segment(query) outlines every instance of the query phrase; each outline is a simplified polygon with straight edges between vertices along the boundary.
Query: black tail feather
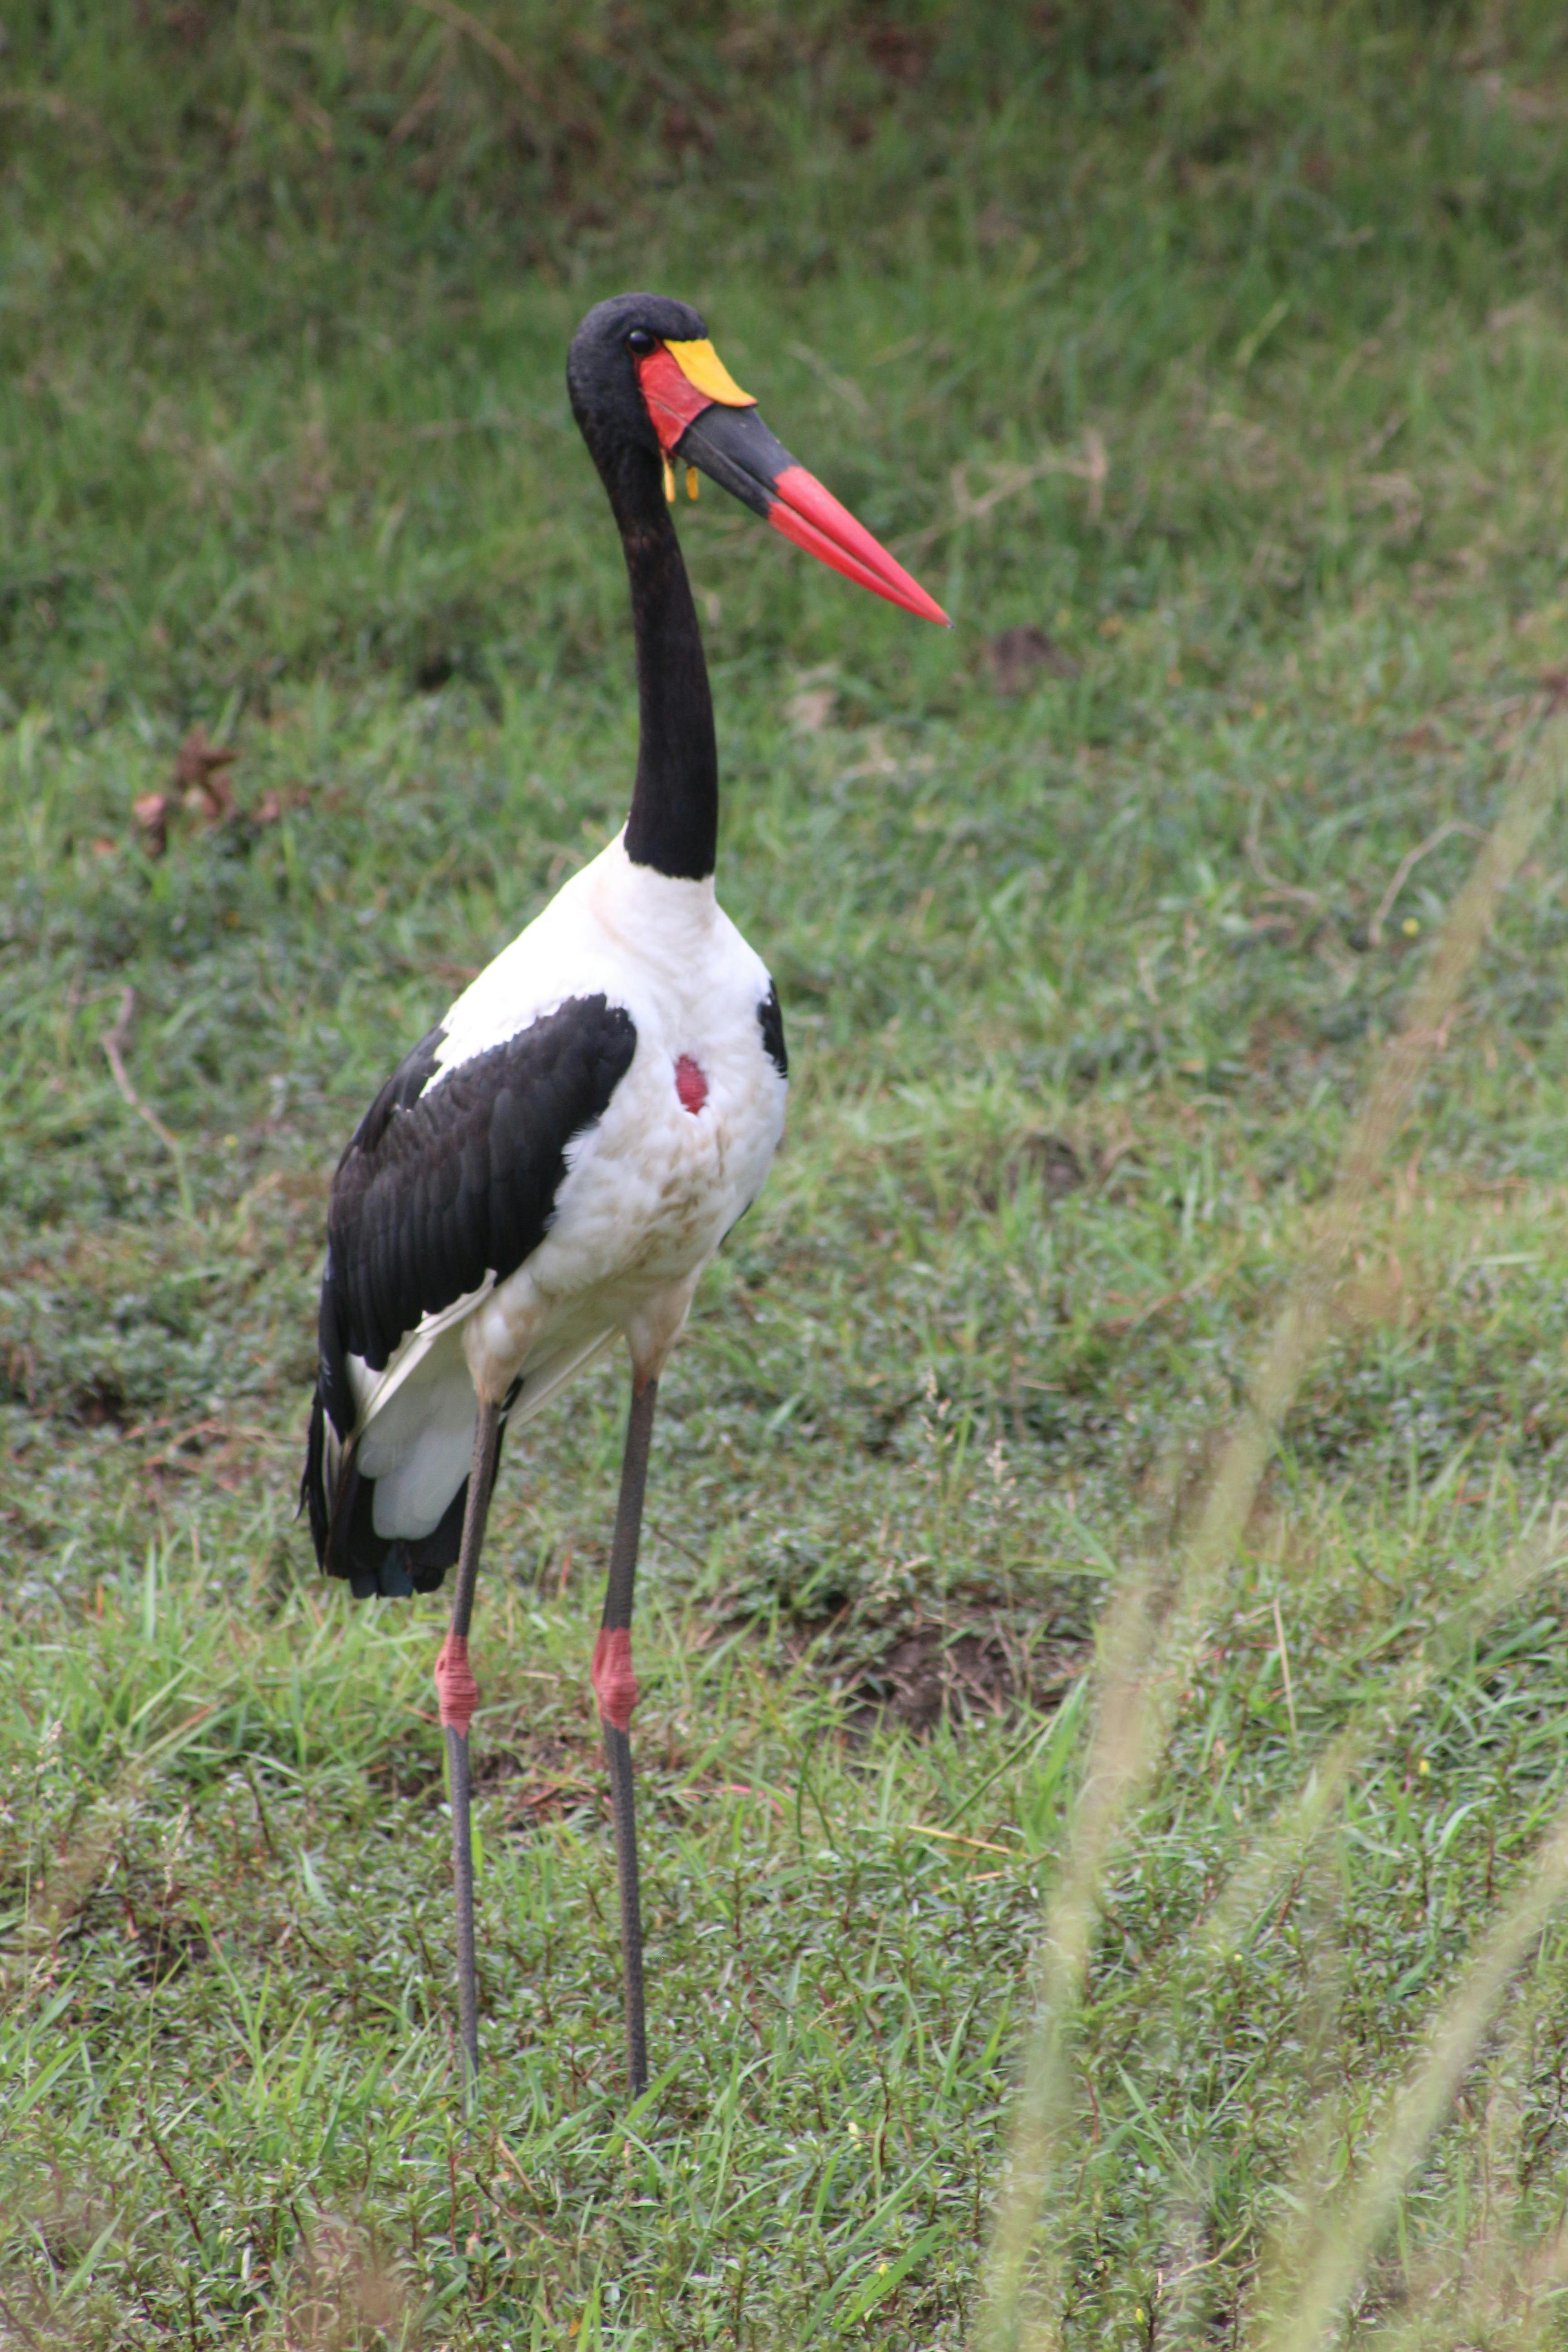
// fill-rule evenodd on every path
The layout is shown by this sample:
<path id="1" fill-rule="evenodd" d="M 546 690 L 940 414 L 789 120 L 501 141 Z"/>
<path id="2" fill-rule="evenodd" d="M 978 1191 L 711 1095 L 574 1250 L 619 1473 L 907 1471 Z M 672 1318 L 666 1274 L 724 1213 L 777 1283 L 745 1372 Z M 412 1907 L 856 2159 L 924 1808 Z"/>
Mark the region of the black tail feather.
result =
<path id="1" fill-rule="evenodd" d="M 306 1510 L 319 1565 L 324 1565 L 330 1524 L 330 1511 L 326 1486 L 326 1420 L 321 1388 L 318 1382 L 312 1400 L 308 1435 L 306 1459 L 300 1493 L 300 1507 Z"/>
<path id="2" fill-rule="evenodd" d="M 307 1511 L 318 1563 L 329 1575 L 349 1580 L 354 1598 L 399 1597 L 438 1590 L 458 1556 L 469 1481 L 465 1478 L 436 1528 L 420 1538 L 390 1538 L 378 1534 L 374 1524 L 374 1482 L 360 1476 L 353 1441 L 341 1449 L 331 1490 L 328 1484 L 326 1412 L 319 1384 L 312 1402 L 300 1505 Z"/>

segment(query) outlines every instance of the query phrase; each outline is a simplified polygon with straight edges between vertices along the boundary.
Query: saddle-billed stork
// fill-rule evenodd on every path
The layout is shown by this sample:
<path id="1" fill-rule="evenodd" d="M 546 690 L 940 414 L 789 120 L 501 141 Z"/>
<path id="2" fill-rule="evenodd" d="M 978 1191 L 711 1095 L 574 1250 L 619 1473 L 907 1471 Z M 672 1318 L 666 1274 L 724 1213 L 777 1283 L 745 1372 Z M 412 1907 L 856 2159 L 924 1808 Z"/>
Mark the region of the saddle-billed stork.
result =
<path id="1" fill-rule="evenodd" d="M 700 1274 L 761 1189 L 784 1126 L 787 1063 L 779 1001 L 765 967 L 715 902 L 718 772 L 710 694 L 696 613 L 671 515 L 677 467 L 698 468 L 805 550 L 909 612 L 945 623 L 942 609 L 771 434 L 717 356 L 697 311 L 671 299 L 629 293 L 591 310 L 572 342 L 566 373 L 571 406 L 608 494 L 629 572 L 640 710 L 638 761 L 626 827 L 473 982 L 392 1074 L 349 1141 L 331 1186 L 319 1319 L 319 1369 L 301 1489 L 320 1563 L 362 1596 L 435 1590 L 456 1561 L 457 1587 L 435 1675 L 449 1761 L 461 2037 L 469 2087 L 478 2069 L 468 1730 L 478 1697 L 467 1652 L 479 1560 L 503 1425 L 525 1421 L 620 1335 L 631 1353 L 632 1395 L 603 1620 L 591 1664 L 612 1789 L 624 1965 L 627 2071 L 634 2098 L 647 2082 L 629 1726 L 637 1694 L 630 1643 L 634 1580 L 658 1379 L 686 1319 Z"/>

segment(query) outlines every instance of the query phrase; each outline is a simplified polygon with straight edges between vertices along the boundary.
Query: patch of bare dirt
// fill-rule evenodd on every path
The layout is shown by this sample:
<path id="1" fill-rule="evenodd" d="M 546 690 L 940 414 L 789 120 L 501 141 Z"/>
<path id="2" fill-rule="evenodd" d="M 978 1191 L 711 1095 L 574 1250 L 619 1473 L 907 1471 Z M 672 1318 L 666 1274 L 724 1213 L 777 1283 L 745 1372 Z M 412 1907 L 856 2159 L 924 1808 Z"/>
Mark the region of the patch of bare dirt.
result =
<path id="1" fill-rule="evenodd" d="M 980 1181 L 979 1197 L 983 1206 L 993 1211 L 1003 1199 L 1016 1192 L 1026 1177 L 1036 1177 L 1047 1202 L 1057 1201 L 1081 1188 L 1089 1180 L 1089 1173 L 1072 1144 L 1059 1136 L 1038 1130 L 1026 1136 Z"/>
<path id="2" fill-rule="evenodd" d="M 80 1426 L 91 1428 L 109 1426 L 122 1429 L 128 1417 L 128 1402 L 118 1381 L 111 1373 L 99 1373 L 78 1388 L 72 1401 L 72 1416 Z"/>
<path id="3" fill-rule="evenodd" d="M 849 1702 L 851 1727 L 864 1731 L 888 1722 L 923 1734 L 942 1721 L 960 1723 L 986 1717 L 1008 1717 L 1021 1711 L 1047 1711 L 1058 1704 L 1082 1662 L 1079 1652 L 1066 1645 L 1025 1641 L 999 1625 L 981 1623 L 958 1630 L 930 1623 L 911 1629 L 845 1675 L 841 1685 Z"/>
<path id="4" fill-rule="evenodd" d="M 207 1958 L 209 1947 L 200 1928 L 170 1900 L 163 1901 L 151 1916 L 132 1911 L 128 1916 L 127 1934 L 136 1939 L 138 1971 L 149 1983 L 159 1984 Z"/>
<path id="5" fill-rule="evenodd" d="M 520 1741 L 490 1745 L 476 1740 L 473 1768 L 474 1784 L 501 1789 L 508 1826 L 521 1828 L 602 1802 L 605 1795 L 605 1769 L 597 1737 L 544 1734 Z"/>
<path id="6" fill-rule="evenodd" d="M 1037 625 L 1025 625 L 1004 629 L 988 640 L 984 649 L 984 662 L 998 694 L 1010 698 L 1028 692 L 1042 676 L 1071 680 L 1079 675 L 1079 666 L 1073 656 Z"/>

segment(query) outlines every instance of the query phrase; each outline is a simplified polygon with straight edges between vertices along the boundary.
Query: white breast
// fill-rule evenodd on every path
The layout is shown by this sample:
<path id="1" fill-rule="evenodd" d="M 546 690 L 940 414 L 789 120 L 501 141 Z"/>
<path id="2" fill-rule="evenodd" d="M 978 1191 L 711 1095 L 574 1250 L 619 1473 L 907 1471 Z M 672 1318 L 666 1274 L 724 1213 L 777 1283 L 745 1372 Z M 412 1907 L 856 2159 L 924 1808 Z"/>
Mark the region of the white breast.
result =
<path id="1" fill-rule="evenodd" d="M 771 983 L 765 968 L 718 906 L 711 883 L 671 879 L 631 864 L 618 836 L 469 987 L 447 1013 L 429 1093 L 449 1074 L 572 1000 L 599 995 L 630 1013 L 636 1050 L 598 1124 L 573 1142 L 547 1235 L 521 1266 L 446 1318 L 429 1319 L 379 1376 L 358 1367 L 363 1423 L 360 1467 L 378 1480 L 374 1521 L 381 1532 L 418 1532 L 437 1519 L 465 1473 L 476 1390 L 499 1399 L 522 1376 L 513 1418 L 526 1418 L 608 1340 L 624 1332 L 642 1370 L 655 1370 L 678 1334 L 700 1271 L 760 1190 L 783 1129 L 785 1084 L 764 1050 L 758 1012 Z M 699 1071 L 706 1095 L 694 1113 L 677 1089 L 683 1056 Z"/>
<path id="2" fill-rule="evenodd" d="M 631 864 L 618 837 L 454 1008 L 448 1047 L 463 1040 L 469 1053 L 501 1040 L 500 1001 L 473 1003 L 510 961 L 550 948 L 553 993 L 537 1003 L 529 1019 L 569 997 L 602 992 L 630 1013 L 637 1033 L 636 1053 L 600 1123 L 572 1147 L 552 1225 L 539 1250 L 477 1308 L 465 1339 L 475 1378 L 492 1390 L 592 1325 L 624 1329 L 669 1291 L 685 1291 L 760 1190 L 783 1129 L 785 1087 L 763 1050 L 758 1012 L 770 983 L 765 967 L 717 905 L 711 882 L 678 881 Z M 684 1057 L 700 1072 L 706 1097 L 694 1114 L 678 1092 L 678 1066 Z M 569 918 L 571 978 L 556 979 L 568 925 Z"/>

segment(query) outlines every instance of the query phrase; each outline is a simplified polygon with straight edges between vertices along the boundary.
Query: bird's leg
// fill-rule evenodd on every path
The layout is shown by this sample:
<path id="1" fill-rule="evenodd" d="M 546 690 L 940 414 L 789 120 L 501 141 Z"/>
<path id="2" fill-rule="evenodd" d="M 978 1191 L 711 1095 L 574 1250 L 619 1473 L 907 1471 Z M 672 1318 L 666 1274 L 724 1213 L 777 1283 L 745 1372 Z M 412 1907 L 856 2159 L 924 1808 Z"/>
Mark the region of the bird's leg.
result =
<path id="1" fill-rule="evenodd" d="M 479 1567 L 497 1459 L 500 1420 L 500 1405 L 479 1404 L 449 1628 L 434 1670 L 449 1767 L 457 1916 L 459 2033 L 464 2053 L 465 2105 L 472 2101 L 478 2073 L 477 2000 L 468 1728 L 478 1704 L 478 1690 L 468 1662 L 467 1646 Z"/>
<path id="2" fill-rule="evenodd" d="M 639 1889 L 629 1727 L 638 1692 L 632 1665 L 630 1634 L 637 1552 L 657 1391 L 657 1378 L 634 1383 L 602 1626 L 594 1653 L 593 1677 L 611 1781 L 623 1954 L 627 2071 L 631 2097 L 640 2096 L 647 2081 Z"/>

